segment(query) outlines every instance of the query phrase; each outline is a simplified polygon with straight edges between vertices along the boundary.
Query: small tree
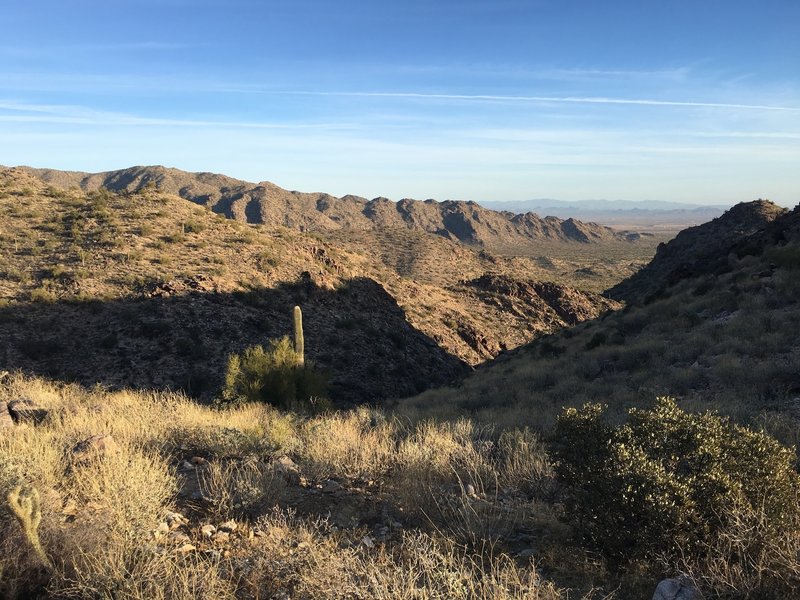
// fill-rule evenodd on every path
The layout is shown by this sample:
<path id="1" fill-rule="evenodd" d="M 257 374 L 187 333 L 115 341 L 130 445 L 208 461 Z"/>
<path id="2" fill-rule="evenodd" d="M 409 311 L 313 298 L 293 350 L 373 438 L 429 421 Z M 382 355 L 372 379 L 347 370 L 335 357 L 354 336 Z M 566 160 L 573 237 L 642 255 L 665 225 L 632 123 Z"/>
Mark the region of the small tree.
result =
<path id="1" fill-rule="evenodd" d="M 658 398 L 653 410 L 630 410 L 627 424 L 614 427 L 603 419 L 604 407 L 596 404 L 565 410 L 558 420 L 553 443 L 557 475 L 564 489 L 565 515 L 585 542 L 603 551 L 612 562 L 660 558 L 674 564 L 691 557 L 701 561 L 718 538 L 744 514 L 759 514 L 766 525 L 759 531 L 759 552 L 773 543 L 776 550 L 787 537 L 798 539 L 800 510 L 797 503 L 800 484 L 794 467 L 795 453 L 767 435 L 732 424 L 728 419 L 709 413 L 692 415 L 681 410 L 671 398 Z M 744 555 L 728 558 L 746 564 L 754 557 Z M 760 558 L 769 560 L 769 552 Z"/>
<path id="2" fill-rule="evenodd" d="M 309 363 L 299 363 L 298 356 L 288 336 L 270 341 L 268 349 L 259 345 L 248 347 L 240 354 L 233 354 L 229 356 L 222 397 L 224 402 L 230 404 L 257 402 L 264 402 L 288 409 L 322 409 L 328 406 L 325 396 L 327 392 L 326 378 Z"/>

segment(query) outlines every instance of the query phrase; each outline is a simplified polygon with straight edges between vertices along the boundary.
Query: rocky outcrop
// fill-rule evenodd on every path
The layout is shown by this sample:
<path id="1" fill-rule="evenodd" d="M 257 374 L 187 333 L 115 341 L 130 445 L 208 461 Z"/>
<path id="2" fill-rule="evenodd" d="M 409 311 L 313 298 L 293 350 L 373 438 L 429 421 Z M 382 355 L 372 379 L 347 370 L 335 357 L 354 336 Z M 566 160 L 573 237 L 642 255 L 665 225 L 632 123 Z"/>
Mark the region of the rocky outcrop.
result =
<path id="1" fill-rule="evenodd" d="M 72 461 L 74 465 L 78 465 L 87 464 L 93 461 L 115 454 L 119 452 L 119 446 L 111 434 L 96 434 L 77 443 L 71 450 Z"/>
<path id="2" fill-rule="evenodd" d="M 582 291 L 556 283 L 527 280 L 519 280 L 503 275 L 485 275 L 463 283 L 485 295 L 489 295 L 505 300 L 512 312 L 520 307 L 515 305 L 518 301 L 523 302 L 534 317 L 549 324 L 556 322 L 560 325 L 573 325 L 585 320 L 598 317 L 603 313 L 621 307 L 618 303 L 597 294 Z"/>
<path id="3" fill-rule="evenodd" d="M 25 398 L 11 400 L 7 404 L 7 409 L 11 417 L 15 423 L 19 423 L 40 424 L 48 417 L 49 411 L 31 399 Z"/>

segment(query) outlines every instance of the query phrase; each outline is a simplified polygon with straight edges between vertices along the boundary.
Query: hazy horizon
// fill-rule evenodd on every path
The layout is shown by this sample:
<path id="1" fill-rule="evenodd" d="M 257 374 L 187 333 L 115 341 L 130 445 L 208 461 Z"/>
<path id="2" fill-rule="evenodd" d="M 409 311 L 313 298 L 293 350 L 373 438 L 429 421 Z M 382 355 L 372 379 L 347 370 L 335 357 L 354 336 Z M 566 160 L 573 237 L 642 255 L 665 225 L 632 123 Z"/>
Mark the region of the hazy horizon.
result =
<path id="1" fill-rule="evenodd" d="M 650 200 L 703 204 L 732 204 L 762 197 L 788 207 L 800 202 L 800 86 L 796 61 L 800 48 L 794 25 L 800 18 L 800 4 L 772 0 L 755 8 L 716 1 L 647 6 L 631 1 L 611 3 L 537 1 L 394 3 L 355 0 L 335 5 L 317 1 L 128 0 L 117 3 L 81 0 L 65 4 L 49 0 L 31 5 L 13 4 L 1 16 L 5 36 L 0 46 L 0 164 L 97 172 L 137 165 L 163 164 L 189 171 L 211 171 L 250 181 L 268 180 L 288 189 L 356 195 L 508 202 L 531 198 Z"/>

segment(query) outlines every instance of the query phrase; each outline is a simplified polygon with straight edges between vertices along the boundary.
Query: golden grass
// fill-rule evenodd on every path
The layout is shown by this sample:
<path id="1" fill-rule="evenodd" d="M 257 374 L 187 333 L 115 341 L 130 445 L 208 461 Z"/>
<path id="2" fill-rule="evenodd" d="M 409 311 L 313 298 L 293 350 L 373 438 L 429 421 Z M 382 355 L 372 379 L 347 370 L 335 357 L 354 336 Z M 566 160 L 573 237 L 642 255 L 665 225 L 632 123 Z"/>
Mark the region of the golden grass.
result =
<path id="1" fill-rule="evenodd" d="M 46 597 L 83 598 L 261 598 L 281 596 L 316 598 L 560 598 L 562 592 L 536 572 L 528 558 L 515 560 L 505 540 L 519 524 L 543 523 L 542 506 L 516 488 L 531 490 L 550 476 L 543 448 L 531 433 L 499 434 L 464 420 L 449 424 L 401 422 L 369 408 L 305 418 L 258 405 L 219 411 L 193 404 L 181 395 L 127 391 L 109 392 L 14 375 L 0 385 L 0 402 L 25 397 L 51 410 L 42 425 L 17 425 L 0 436 L 0 490 L 3 496 L 17 485 L 32 485 L 41 492 L 41 543 L 54 568 L 43 572 L 16 521 L 3 511 L 0 524 L 0 596 L 20 599 L 39 592 Z M 308 506 L 321 498 L 314 485 L 334 477 L 346 488 L 341 501 L 374 502 L 394 533 L 383 540 L 374 538 L 370 524 L 357 519 L 346 528 L 325 519 L 330 505 Z M 112 435 L 119 450 L 80 464 L 71 458 L 73 445 L 94 434 Z M 199 478 L 204 501 L 189 501 L 178 493 L 186 475 L 180 470 L 183 459 L 198 454 L 208 458 Z M 240 524 L 234 544 L 206 548 L 198 527 L 234 518 Z M 183 530 L 198 549 L 180 552 L 167 533 L 158 533 L 168 513 L 177 510 L 191 517 Z M 280 455 L 289 455 L 298 463 L 305 485 L 287 484 L 270 462 Z M 298 499 L 305 508 L 304 517 L 292 515 L 292 502 Z M 360 499 L 355 482 L 374 490 Z M 512 507 L 499 500 L 519 493 Z M 475 487 L 475 497 L 466 497 L 466 484 Z M 538 522 L 530 516 L 538 506 Z"/>
<path id="2" fill-rule="evenodd" d="M 41 425 L 17 425 L 0 435 L 0 493 L 4 496 L 19 485 L 34 486 L 41 495 L 40 543 L 53 569 L 44 569 L 16 520 L 7 510 L 0 510 L 0 596 L 13 599 L 30 597 L 151 599 L 228 598 L 246 599 L 275 598 L 495 599 L 636 598 L 651 593 L 655 583 L 653 565 L 635 565 L 613 574 L 598 557 L 573 545 L 568 528 L 558 521 L 557 491 L 544 444 L 529 428 L 500 430 L 465 419 L 408 421 L 369 409 L 304 417 L 257 404 L 220 411 L 198 405 L 177 394 L 87 389 L 14 374 L 0 384 L 0 402 L 24 396 L 51 410 Z M 794 558 L 799 539 L 789 536 L 780 548 L 771 547 L 764 566 L 742 562 L 739 556 L 757 556 L 759 516 L 738 514 L 726 538 L 718 540 L 702 564 L 679 565 L 706 589 L 724 589 L 730 598 L 758 590 L 759 576 L 782 577 L 758 571 L 784 564 L 788 586 L 800 570 Z M 119 450 L 81 464 L 70 458 L 74 443 L 98 433 L 113 435 Z M 196 471 L 201 500 L 178 493 L 195 471 L 183 463 L 194 455 L 207 463 Z M 200 527 L 232 520 L 238 525 L 235 532 L 216 541 L 205 537 Z M 287 481 L 273 461 L 287 455 L 297 463 L 302 483 Z M 187 516 L 189 522 L 170 533 L 168 515 L 176 510 Z M 323 492 L 321 486 L 331 479 L 341 484 L 341 493 Z M 667 565 L 663 573 L 672 574 L 676 565 Z"/>

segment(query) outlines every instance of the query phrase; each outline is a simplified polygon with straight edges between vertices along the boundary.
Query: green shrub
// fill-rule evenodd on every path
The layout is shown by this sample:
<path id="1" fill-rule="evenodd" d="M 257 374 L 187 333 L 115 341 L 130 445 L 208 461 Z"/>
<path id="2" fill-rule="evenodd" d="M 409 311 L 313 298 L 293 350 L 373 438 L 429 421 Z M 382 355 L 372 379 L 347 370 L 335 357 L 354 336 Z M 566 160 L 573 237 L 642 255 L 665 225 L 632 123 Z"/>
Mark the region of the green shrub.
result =
<path id="1" fill-rule="evenodd" d="M 30 302 L 47 303 L 52 303 L 56 301 L 57 297 L 54 292 L 44 287 L 39 287 L 32 289 L 29 293 Z"/>
<path id="2" fill-rule="evenodd" d="M 732 424 L 728 419 L 709 413 L 692 415 L 681 410 L 671 398 L 659 398 L 652 410 L 630 410 L 627 424 L 613 426 L 603 419 L 604 405 L 586 404 L 581 410 L 568 409 L 559 416 L 553 444 L 557 475 L 565 493 L 565 514 L 588 545 L 600 549 L 614 564 L 639 559 L 650 561 L 657 558 L 673 564 L 704 560 L 713 544 L 743 514 L 760 514 L 767 527 L 760 532 L 759 552 L 788 538 L 799 539 L 800 509 L 797 502 L 798 476 L 794 469 L 795 453 L 767 435 Z M 754 557 L 742 555 L 728 558 L 746 564 Z"/>
<path id="3" fill-rule="evenodd" d="M 206 227 L 204 223 L 194 220 L 189 220 L 183 223 L 183 229 L 185 233 L 199 233 L 204 231 Z"/>
<path id="4" fill-rule="evenodd" d="M 292 343 L 287 336 L 279 339 L 271 341 L 267 349 L 259 345 L 249 347 L 240 354 L 233 354 L 229 356 L 222 397 L 223 402 L 236 404 L 254 402 L 264 402 L 288 409 L 309 409 L 320 410 L 328 407 L 325 398 L 327 390 L 326 378 L 309 363 L 299 365 L 299 356 L 295 351 Z"/>

